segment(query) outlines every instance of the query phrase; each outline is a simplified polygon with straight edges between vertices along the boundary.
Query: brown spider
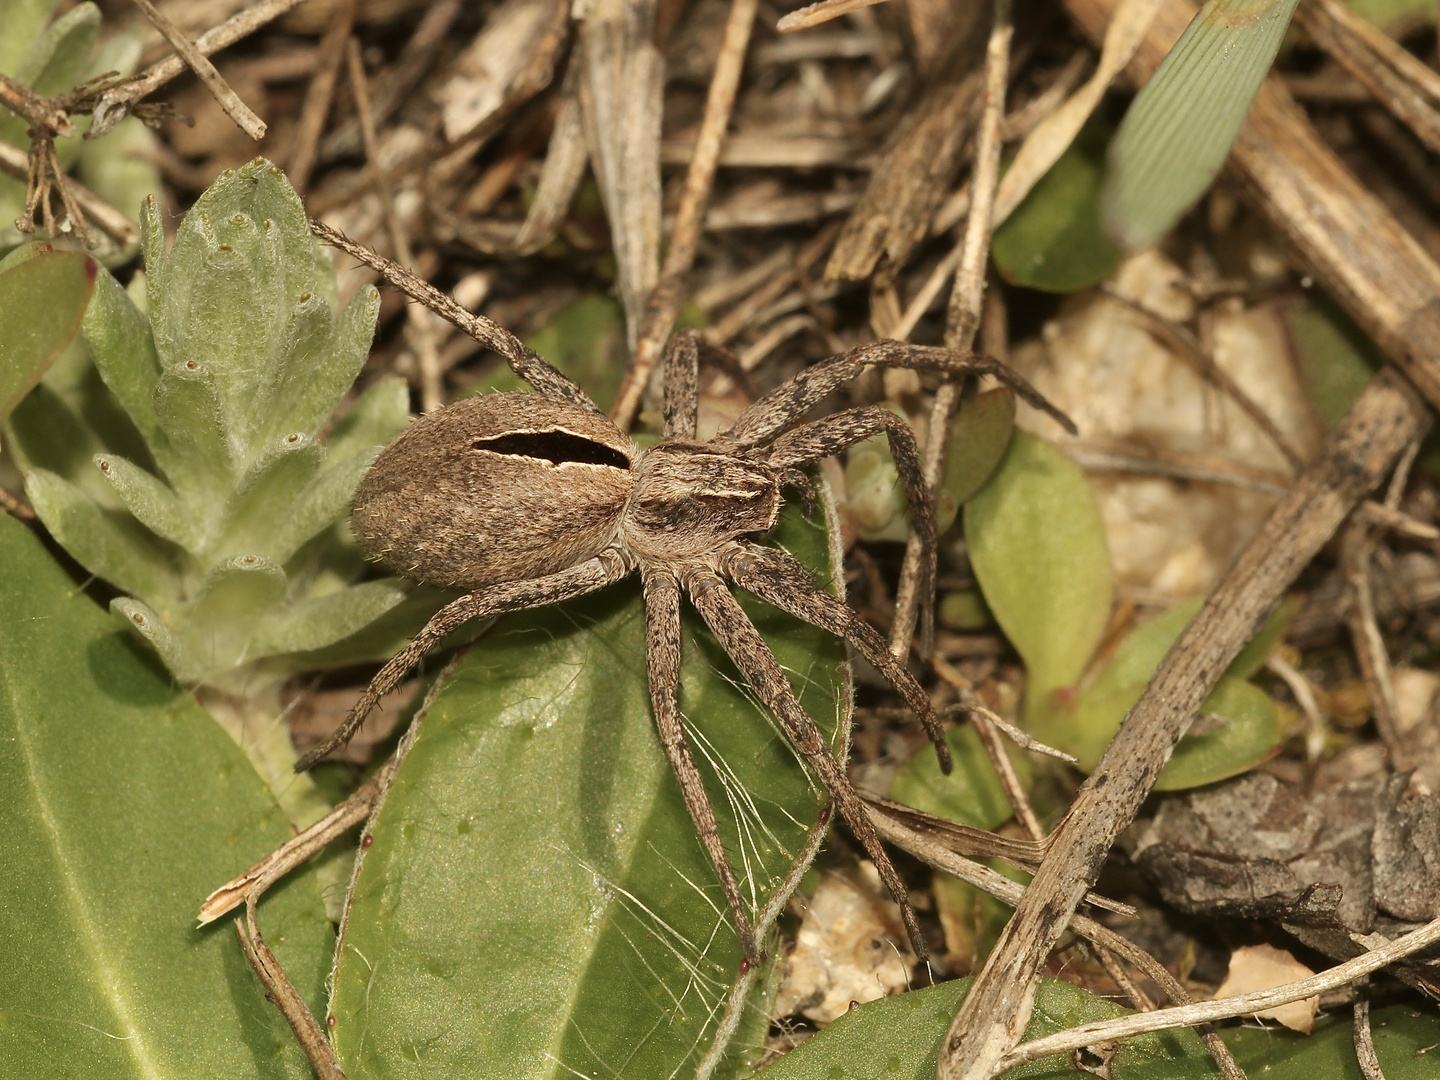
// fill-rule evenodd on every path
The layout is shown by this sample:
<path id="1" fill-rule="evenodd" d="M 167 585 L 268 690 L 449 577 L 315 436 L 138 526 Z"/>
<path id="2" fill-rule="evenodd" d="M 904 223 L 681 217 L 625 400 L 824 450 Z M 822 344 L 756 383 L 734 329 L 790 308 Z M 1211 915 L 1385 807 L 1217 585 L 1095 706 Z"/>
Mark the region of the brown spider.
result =
<path id="1" fill-rule="evenodd" d="M 351 522 L 362 548 L 385 569 L 417 581 L 472 590 L 436 613 L 414 639 L 378 672 L 342 725 L 296 766 L 305 770 L 351 736 L 378 702 L 445 636 L 472 619 L 561 603 L 641 572 L 646 609 L 648 676 L 657 729 L 695 827 L 720 880 L 747 960 L 757 960 L 755 936 L 686 737 L 678 704 L 682 592 L 819 778 L 899 905 L 916 953 L 926 955 L 924 940 L 905 889 L 844 769 L 799 703 L 780 665 L 727 587 L 727 581 L 804 621 L 843 638 L 884 674 L 925 726 L 946 773 L 951 763 L 942 728 L 922 687 L 869 624 L 815 582 L 798 559 L 756 541 L 773 529 L 782 503 L 781 487 L 805 476 L 797 470 L 882 432 L 887 434 L 925 554 L 919 592 L 930 610 L 935 566 L 933 507 L 908 424 L 881 406 L 864 406 L 802 424 L 804 415 L 868 364 L 995 376 L 1069 427 L 1069 422 L 1024 381 L 990 358 L 889 341 L 871 343 L 813 365 L 751 405 L 728 430 L 708 442 L 696 441 L 698 337 L 677 334 L 664 361 L 664 439 L 639 450 L 578 386 L 502 330 L 458 308 L 450 298 L 364 249 L 317 227 L 316 232 L 387 273 L 395 283 L 497 350 L 538 393 L 495 393 L 467 398 L 418 419 L 380 454 L 358 489 Z"/>

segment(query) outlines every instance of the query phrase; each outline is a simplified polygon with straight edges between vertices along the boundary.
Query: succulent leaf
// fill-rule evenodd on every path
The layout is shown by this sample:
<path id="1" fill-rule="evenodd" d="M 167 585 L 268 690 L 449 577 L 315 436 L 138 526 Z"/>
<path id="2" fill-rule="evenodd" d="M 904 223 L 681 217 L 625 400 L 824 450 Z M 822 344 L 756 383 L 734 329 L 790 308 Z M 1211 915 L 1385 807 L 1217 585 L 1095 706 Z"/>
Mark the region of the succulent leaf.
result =
<path id="1" fill-rule="evenodd" d="M 93 459 L 95 465 L 114 490 L 125 507 L 139 522 L 158 535 L 182 547 L 192 547 L 197 540 L 192 519 L 188 517 L 183 503 L 168 486 L 148 472 L 121 456 L 112 454 L 96 454 Z"/>

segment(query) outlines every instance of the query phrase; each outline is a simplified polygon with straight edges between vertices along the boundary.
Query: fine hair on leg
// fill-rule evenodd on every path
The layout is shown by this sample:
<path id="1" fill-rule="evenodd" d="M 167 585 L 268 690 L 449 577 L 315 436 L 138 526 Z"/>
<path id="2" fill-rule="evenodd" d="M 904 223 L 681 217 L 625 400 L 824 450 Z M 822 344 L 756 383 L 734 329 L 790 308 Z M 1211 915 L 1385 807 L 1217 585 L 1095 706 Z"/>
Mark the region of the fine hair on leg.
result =
<path id="1" fill-rule="evenodd" d="M 675 775 L 694 828 L 717 873 L 726 901 L 732 912 L 745 958 L 752 963 L 759 962 L 758 944 L 732 867 L 724 850 L 711 802 L 686 739 L 677 696 L 680 673 L 681 641 L 681 604 L 679 583 L 674 576 L 663 572 L 648 572 L 643 576 L 646 617 L 648 678 L 654 716 L 660 740 Z"/>
<path id="2" fill-rule="evenodd" d="M 855 836 L 874 863 L 883 882 L 900 907 L 903 920 L 917 956 L 927 960 L 930 954 L 905 886 L 878 837 L 862 801 L 813 719 L 804 711 L 780 665 L 749 618 L 715 572 L 699 567 L 691 569 L 682 581 L 695 607 L 765 706 L 772 711 L 790 742 L 816 773 Z"/>

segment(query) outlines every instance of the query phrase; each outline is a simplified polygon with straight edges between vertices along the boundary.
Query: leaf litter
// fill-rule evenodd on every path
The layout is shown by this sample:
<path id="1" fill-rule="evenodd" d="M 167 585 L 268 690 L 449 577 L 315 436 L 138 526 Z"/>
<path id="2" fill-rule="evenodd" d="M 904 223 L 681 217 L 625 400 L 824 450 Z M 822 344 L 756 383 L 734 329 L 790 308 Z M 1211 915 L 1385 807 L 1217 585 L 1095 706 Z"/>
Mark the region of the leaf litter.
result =
<path id="1" fill-rule="evenodd" d="M 1026 216 L 1096 214 L 1094 188 L 1046 189 L 1041 178 L 1090 116 L 1113 126 L 1128 90 L 1102 94 L 1132 51 L 1143 68 L 1174 6 L 1123 2 L 1092 81 L 1067 93 L 1113 5 L 1073 1 L 1041 33 L 1018 21 L 1003 112 L 1017 121 L 1003 151 L 1025 165 L 1001 182 L 997 219 L 1015 213 L 979 318 L 979 345 L 1032 377 L 1079 422 L 1079 439 L 1056 439 L 1020 410 L 1019 427 L 1052 443 L 1083 471 L 1071 497 L 1096 506 L 1104 540 L 1070 578 L 1114 573 L 1114 592 L 1025 614 L 986 581 L 986 558 L 1023 581 L 1027 559 L 1051 557 L 1018 543 L 990 556 L 962 507 L 942 564 L 942 604 L 971 614 L 935 634 L 936 661 L 916 667 L 939 704 L 984 706 L 1044 728 L 1027 687 L 1043 686 L 1064 715 L 1105 715 L 1114 730 L 1165 652 L 1101 702 L 1128 643 L 1156 618 L 1216 588 L 1364 390 L 1381 354 L 1366 339 L 1394 324 L 1378 297 L 1358 294 L 1301 238 L 1299 212 L 1222 178 L 1161 245 L 1108 268 L 1077 261 L 1076 232 L 1020 230 Z M 446 2 L 385 3 L 304 4 L 215 58 L 221 77 L 269 126 L 258 148 L 188 75 L 164 91 L 196 126 L 167 121 L 150 156 L 180 208 L 227 168 L 263 152 L 283 165 L 312 156 L 306 208 L 360 241 L 392 251 L 397 228 L 425 278 L 461 287 L 491 319 L 539 341 L 587 384 L 621 385 L 614 320 L 566 317 L 618 299 L 632 345 L 656 331 L 651 304 L 666 236 L 682 203 L 682 168 L 705 131 L 707 90 L 731 7 L 723 2 L 567 5 L 527 0 L 474 9 Z M 1347 568 L 1328 551 L 1306 561 L 1282 643 L 1234 676 L 1270 710 L 1273 739 L 1230 759 L 1245 775 L 1148 802 L 1100 884 L 1139 906 L 1154 927 L 1106 916 L 1115 928 L 1147 942 L 1196 997 L 1215 992 L 1232 953 L 1281 944 L 1320 968 L 1435 917 L 1440 726 L 1434 688 L 1440 499 L 1427 446 L 1390 486 L 1359 506 L 1369 545 Z M 933 342 L 956 330 L 938 301 L 962 259 L 976 133 L 987 123 L 981 83 L 989 17 L 983 7 L 913 1 L 856 8 L 800 33 L 776 34 L 770 8 L 755 18 L 691 262 L 679 269 L 684 315 L 740 359 L 717 356 L 708 407 L 720 414 L 819 356 L 896 329 Z M 1419 240 L 1417 286 L 1436 251 L 1435 196 L 1411 163 L 1429 131 L 1400 95 L 1412 83 L 1428 93 L 1423 34 L 1377 42 L 1333 11 L 1281 59 L 1281 75 L 1337 156 Z M 876 982 L 865 951 L 887 923 L 873 896 L 827 917 L 836 882 L 864 879 L 843 837 L 835 838 L 805 916 L 784 924 L 784 965 L 828 949 L 832 989 L 858 977 L 888 990 L 929 981 L 923 969 Z M 488 382 L 494 361 L 446 324 L 431 323 L 428 347 L 388 290 L 362 387 L 395 373 L 448 399 Z M 827 470 L 840 498 L 852 602 L 884 628 L 893 620 L 901 531 L 862 524 L 885 516 L 883 467 L 862 508 L 856 448 L 847 471 Z M 908 874 L 955 975 L 980 958 L 1004 918 L 915 863 Z M 853 771 L 881 796 L 921 740 L 862 666 Z M 837 1012 L 802 1007 L 818 990 L 792 979 L 774 1015 L 749 1016 L 749 1061 L 787 1046 Z M 1042 825 L 1059 823 L 1082 774 L 1033 756 L 1020 772 Z M 848 405 L 882 401 L 930 430 L 932 384 L 867 377 L 849 391 Z M 1067 937 L 1047 965 L 1099 996 L 1128 993 L 1111 967 Z M 1053 673 L 1026 647 L 1023 620 L 1095 627 Z M 377 138 L 367 151 L 341 48 L 354 35 Z M 1020 244 L 1017 259 L 1059 270 L 1064 299 L 1043 296 L 1002 251 Z M 337 72 L 325 123 L 312 133 L 298 121 L 324 70 Z M 172 16 L 195 37 L 231 16 L 234 5 L 200 4 Z M 343 676 L 297 680 L 289 695 L 341 694 Z M 377 277 L 341 259 L 341 303 Z M 1436 986 L 1424 960 L 1392 969 L 1414 988 Z M 1206 708 L 1190 740 L 1235 727 Z M 142 63 L 163 59 L 169 48 L 147 30 Z M 1370 717 L 1388 695 L 1395 721 L 1379 732 Z M 846 918 L 857 961 L 835 960 Z M 1356 580 L 1367 582 L 1371 603 L 1356 617 Z M 1374 982 L 1377 1004 L 1405 991 Z M 1388 1075 L 1407 1075 L 1381 1045 Z M 1055 111 L 1020 122 L 1036 101 Z M 1138 992 L 1164 997 L 1146 976 Z"/>

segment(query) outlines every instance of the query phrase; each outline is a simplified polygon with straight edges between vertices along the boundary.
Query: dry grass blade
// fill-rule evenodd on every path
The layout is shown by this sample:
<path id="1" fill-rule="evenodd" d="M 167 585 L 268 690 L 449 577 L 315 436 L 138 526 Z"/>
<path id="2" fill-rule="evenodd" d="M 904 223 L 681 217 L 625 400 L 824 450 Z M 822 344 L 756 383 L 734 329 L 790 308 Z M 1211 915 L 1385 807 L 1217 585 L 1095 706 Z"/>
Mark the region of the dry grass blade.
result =
<path id="1" fill-rule="evenodd" d="M 653 40 L 655 1 L 595 0 L 580 34 L 581 62 L 581 100 L 591 163 L 607 214 L 631 349 L 639 342 L 649 296 L 658 277 L 661 215 L 660 128 L 664 62 Z"/>
<path id="2" fill-rule="evenodd" d="M 311 171 L 316 161 L 320 139 L 329 113 L 338 74 L 346 52 L 346 45 L 354 20 L 356 0 L 338 0 L 333 9 L 329 25 L 320 43 L 318 64 L 311 81 L 301 113 L 287 175 L 297 192 L 304 193 L 308 186 Z"/>
<path id="3" fill-rule="evenodd" d="M 684 298 L 685 285 L 694 259 L 706 206 L 735 99 L 757 9 L 757 0 L 733 0 L 706 100 L 706 104 L 658 283 L 648 299 L 644 322 L 629 370 L 618 393 L 611 419 L 624 430 L 631 423 L 662 348 L 672 330 Z"/>
<path id="4" fill-rule="evenodd" d="M 1440 153 L 1440 76 L 1364 18 L 1337 0 L 1317 0 L 1313 3 L 1300 4 L 1295 17 L 1320 47 L 1333 56 L 1376 100 L 1413 131 L 1429 150 Z"/>
<path id="5" fill-rule="evenodd" d="M 881 265 L 889 272 L 904 264 L 910 253 L 929 233 L 931 218 L 950 190 L 979 117 L 984 73 L 974 70 L 982 28 L 983 5 L 973 5 L 954 34 L 941 69 L 947 75 L 925 92 L 910 120 L 878 163 L 862 198 L 847 219 L 824 273 L 829 280 L 865 280 Z"/>
<path id="6" fill-rule="evenodd" d="M 93 123 L 86 137 L 96 138 L 109 133 L 130 111 L 134 105 L 187 70 L 186 61 L 177 54 L 155 64 L 135 78 L 105 90 L 93 107 Z M 207 57 L 242 39 L 297 6 L 302 0 L 259 0 L 194 41 L 194 48 L 200 56 Z"/>
<path id="7" fill-rule="evenodd" d="M 196 45 L 148 0 L 132 0 L 170 44 L 234 122 L 254 140 L 259 141 L 265 136 L 267 125 L 240 98 Z"/>
<path id="8" fill-rule="evenodd" d="M 1012 29 L 1010 0 L 995 0 L 981 81 L 981 113 L 971 181 L 972 203 L 962 242 L 947 317 L 945 346 L 958 352 L 970 352 L 979 328 L 989 250 L 991 216 L 999 172 L 1002 122 L 1009 75 Z M 918 536 L 913 531 L 907 543 L 896 599 L 896 609 L 889 647 L 898 656 L 908 656 L 918 614 L 921 624 L 921 653 L 928 656 L 933 646 L 934 616 L 933 597 L 922 595 L 923 584 L 934 580 L 934 565 L 923 567 L 924 552 Z M 939 490 L 951 414 L 958 403 L 961 385 L 948 381 L 937 390 L 930 414 L 929 433 L 923 464 L 925 482 L 933 493 Z"/>
<path id="9" fill-rule="evenodd" d="M 853 11 L 885 2 L 885 0 L 819 0 L 817 2 L 791 12 L 782 17 L 776 24 L 776 29 L 782 33 L 805 29 L 820 25 Z"/>
<path id="10" fill-rule="evenodd" d="M 1086 83 L 1059 108 L 1039 123 L 1021 146 L 1000 184 L 995 200 L 993 224 L 997 226 L 1008 217 L 1072 142 L 1103 97 L 1105 92 L 1138 48 L 1163 0 L 1121 0 L 1107 29 L 1097 70 Z"/>
<path id="11" fill-rule="evenodd" d="M 1022 1044 L 1000 1060 L 998 1070 L 1005 1070 L 1047 1056 L 1114 1039 L 1250 1015 L 1342 987 L 1440 941 L 1440 918 L 1389 943 L 1319 974 L 1267 990 L 1122 1017 L 1113 1020 L 1082 1025 L 1054 1035 Z"/>

